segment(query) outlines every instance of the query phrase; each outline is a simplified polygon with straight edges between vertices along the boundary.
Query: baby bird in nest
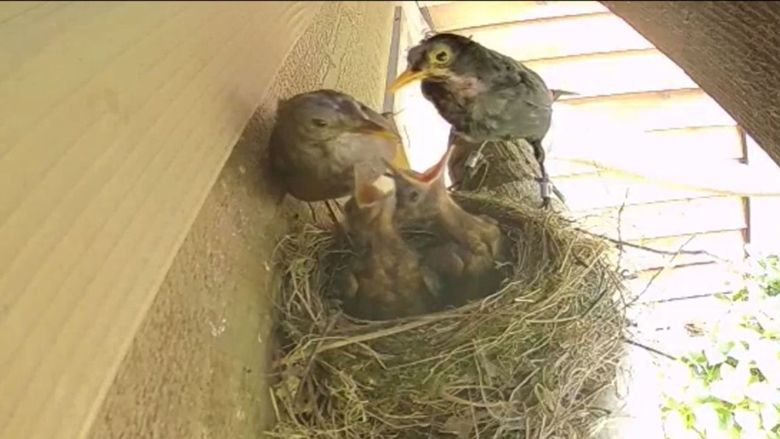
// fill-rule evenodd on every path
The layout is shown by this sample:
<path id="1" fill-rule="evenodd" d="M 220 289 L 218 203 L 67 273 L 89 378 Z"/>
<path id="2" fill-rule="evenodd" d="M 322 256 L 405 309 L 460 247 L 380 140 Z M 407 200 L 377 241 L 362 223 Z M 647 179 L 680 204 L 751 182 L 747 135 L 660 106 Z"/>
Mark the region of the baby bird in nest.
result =
<path id="1" fill-rule="evenodd" d="M 402 238 L 393 221 L 396 207 L 396 198 L 394 189 L 385 194 L 372 183 L 371 173 L 356 167 L 355 174 L 354 196 L 345 204 L 346 228 L 354 255 L 350 259 L 337 282 L 345 311 L 355 317 L 368 320 L 384 320 L 418 315 L 433 311 L 438 307 L 440 283 L 436 275 L 421 266 L 420 257 Z"/>
<path id="2" fill-rule="evenodd" d="M 442 292 L 448 304 L 460 306 L 471 300 L 484 297 L 497 291 L 507 274 L 506 268 L 511 256 L 509 241 L 503 234 L 496 221 L 489 217 L 468 213 L 452 199 L 446 188 L 444 179 L 446 166 L 453 148 L 449 147 L 443 157 L 432 167 L 422 174 L 389 166 L 395 184 L 397 204 L 394 221 L 405 237 L 421 254 L 423 264 L 440 277 L 442 284 Z"/>
<path id="3" fill-rule="evenodd" d="M 487 48 L 468 38 L 450 33 L 440 33 L 427 38 L 408 52 L 407 61 L 409 67 L 388 87 L 392 92 L 418 80 L 422 81 L 421 90 L 425 98 L 433 103 L 439 113 L 453 128 L 449 144 L 454 142 L 456 135 L 470 143 L 481 145 L 474 153 L 475 161 L 481 157 L 481 149 L 490 141 L 525 139 L 532 147 L 541 172 L 541 196 L 545 207 L 550 206 L 550 195 L 549 178 L 544 165 L 545 153 L 542 142 L 551 125 L 552 103 L 561 94 L 550 90 L 538 74 L 524 65 L 505 55 Z"/>
<path id="4" fill-rule="evenodd" d="M 392 122 L 349 95 L 331 89 L 322 89 L 296 95 L 279 103 L 275 124 L 270 138 L 269 156 L 273 172 L 287 193 L 300 200 L 308 202 L 325 201 L 335 219 L 329 200 L 348 196 L 353 192 L 353 169 L 356 164 L 361 164 L 370 179 L 375 179 L 386 172 L 385 161 L 399 162 L 401 140 Z"/>

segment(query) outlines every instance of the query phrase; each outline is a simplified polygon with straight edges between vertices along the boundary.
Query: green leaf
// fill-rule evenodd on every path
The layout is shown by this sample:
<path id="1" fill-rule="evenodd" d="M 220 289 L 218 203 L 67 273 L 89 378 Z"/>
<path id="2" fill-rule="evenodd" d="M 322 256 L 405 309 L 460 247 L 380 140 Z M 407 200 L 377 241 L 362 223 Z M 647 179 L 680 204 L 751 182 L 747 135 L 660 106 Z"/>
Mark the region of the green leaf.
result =
<path id="1" fill-rule="evenodd" d="M 729 426 L 733 423 L 732 414 L 732 410 L 723 406 L 716 408 L 716 412 L 718 416 L 719 425 L 718 425 L 720 430 L 723 431 L 727 430 Z"/>
<path id="2" fill-rule="evenodd" d="M 731 295 L 731 301 L 736 302 L 742 301 L 746 301 L 748 297 L 748 293 L 747 289 L 744 288 L 732 294 Z"/>

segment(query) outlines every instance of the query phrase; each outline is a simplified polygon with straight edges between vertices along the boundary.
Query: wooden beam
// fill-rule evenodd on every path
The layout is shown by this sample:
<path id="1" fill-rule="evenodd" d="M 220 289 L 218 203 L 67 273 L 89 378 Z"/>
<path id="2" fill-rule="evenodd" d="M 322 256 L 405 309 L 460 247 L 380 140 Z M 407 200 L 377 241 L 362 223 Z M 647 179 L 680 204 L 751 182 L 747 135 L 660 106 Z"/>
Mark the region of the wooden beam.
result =
<path id="1" fill-rule="evenodd" d="M 724 264 L 711 263 L 682 266 L 676 266 L 666 269 L 661 268 L 643 271 L 636 278 L 627 282 L 626 286 L 635 294 L 641 294 L 636 303 L 662 302 L 732 292 L 738 290 L 743 285 L 741 275 L 737 271 L 728 269 Z"/>
<path id="2" fill-rule="evenodd" d="M 579 95 L 572 98 L 588 96 L 600 96 L 653 91 L 696 88 L 697 86 L 683 71 L 661 53 L 654 49 L 640 49 L 571 56 L 525 62 L 525 65 L 540 74 L 549 87 L 576 92 Z M 572 97 L 562 97 L 563 101 Z"/>
<path id="3" fill-rule="evenodd" d="M 440 32 L 457 30 L 463 31 L 482 26 L 543 19 L 602 12 L 607 12 L 606 8 L 597 1 L 559 1 L 549 2 L 527 1 L 514 1 L 510 2 L 502 1 L 460 1 L 458 2 L 443 2 L 425 7 L 430 13 L 435 30 Z"/>
<path id="4" fill-rule="evenodd" d="M 780 255 L 780 227 L 778 227 L 778 218 L 780 218 L 780 196 L 773 197 L 748 197 L 748 219 L 749 227 L 748 232 L 750 245 L 755 250 L 770 254 Z M 745 137 L 747 153 L 747 167 L 753 176 L 768 185 L 780 182 L 780 169 L 767 153 L 749 136 Z"/>
<path id="5" fill-rule="evenodd" d="M 619 216 L 619 208 L 601 209 L 577 212 L 572 215 L 584 229 L 615 239 L 634 240 L 740 229 L 747 227 L 743 213 L 742 197 L 711 197 L 706 198 L 629 206 L 625 207 Z"/>
<path id="6" fill-rule="evenodd" d="M 682 248 L 687 252 L 705 251 L 707 253 L 678 253 L 672 262 L 676 265 L 685 265 L 719 261 L 715 257 L 730 261 L 741 261 L 745 255 L 742 229 L 700 233 L 660 238 L 634 240 L 632 243 L 655 250 L 667 252 L 666 254 L 646 250 L 635 247 L 624 246 L 624 260 L 629 261 L 635 270 L 647 270 L 660 268 L 666 266 L 674 254 Z"/>
<path id="7" fill-rule="evenodd" d="M 546 20 L 512 23 L 458 31 L 454 33 L 472 37 L 474 41 L 521 61 L 624 50 L 654 48 L 650 43 L 619 18 L 609 13 L 600 13 L 579 16 L 561 17 Z M 575 38 L 576 35 L 587 35 L 587 38 Z"/>

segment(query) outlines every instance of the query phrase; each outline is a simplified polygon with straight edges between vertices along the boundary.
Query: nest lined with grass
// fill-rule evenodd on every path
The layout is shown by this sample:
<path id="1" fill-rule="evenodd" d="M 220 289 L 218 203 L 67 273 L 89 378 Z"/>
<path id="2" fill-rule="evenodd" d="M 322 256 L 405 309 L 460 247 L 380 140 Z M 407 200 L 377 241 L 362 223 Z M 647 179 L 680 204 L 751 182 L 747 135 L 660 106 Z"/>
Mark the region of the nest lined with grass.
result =
<path id="1" fill-rule="evenodd" d="M 455 200 L 468 211 L 493 216 L 516 245 L 514 273 L 499 292 L 462 307 L 422 316 L 386 322 L 357 322 L 342 313 L 336 303 L 328 298 L 329 278 L 343 248 L 330 232 L 310 227 L 286 238 L 279 249 L 278 260 L 284 276 L 277 304 L 276 330 L 284 346 L 274 364 L 277 381 L 271 391 L 277 422 L 269 435 L 286 438 L 589 438 L 608 414 L 600 401 L 616 378 L 625 316 L 615 298 L 620 285 L 614 270 L 605 260 L 610 245 L 573 230 L 563 218 L 534 207 L 511 204 L 483 195 L 456 193 Z"/>

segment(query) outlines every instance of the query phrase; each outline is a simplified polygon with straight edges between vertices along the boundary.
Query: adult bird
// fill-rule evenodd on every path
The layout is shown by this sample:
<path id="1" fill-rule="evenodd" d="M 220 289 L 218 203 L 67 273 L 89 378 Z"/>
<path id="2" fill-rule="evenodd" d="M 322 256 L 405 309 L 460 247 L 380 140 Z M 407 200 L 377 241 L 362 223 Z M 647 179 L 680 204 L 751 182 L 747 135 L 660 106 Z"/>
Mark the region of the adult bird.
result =
<path id="1" fill-rule="evenodd" d="M 423 173 L 417 173 L 410 170 L 397 169 L 390 165 L 390 172 L 395 182 L 396 200 L 395 223 L 405 238 L 422 256 L 422 264 L 438 276 L 442 285 L 442 294 L 450 304 L 458 306 L 496 292 L 505 276 L 505 269 L 510 257 L 509 242 L 494 219 L 489 217 L 471 214 L 459 206 L 451 197 L 445 186 L 444 177 L 446 165 L 454 148 L 450 147 L 439 162 Z"/>
<path id="2" fill-rule="evenodd" d="M 552 106 L 555 95 L 536 72 L 507 56 L 487 48 L 468 38 L 450 33 L 440 33 L 427 38 L 410 50 L 407 57 L 408 67 L 389 87 L 391 92 L 421 79 L 421 90 L 426 99 L 433 103 L 439 113 L 452 127 L 450 145 L 454 142 L 453 137 L 458 136 L 470 143 L 481 145 L 474 156 L 479 157 L 482 149 L 487 142 L 501 140 L 524 139 L 532 146 L 541 174 L 540 182 L 543 206 L 550 206 L 550 183 L 544 164 L 545 153 L 542 142 L 551 125 Z"/>
<path id="3" fill-rule="evenodd" d="M 279 102 L 275 124 L 270 138 L 269 153 L 272 170 L 287 193 L 300 200 L 308 202 L 325 201 L 336 221 L 334 210 L 327 200 L 345 197 L 352 193 L 354 185 L 354 166 L 360 164 L 366 171 L 365 179 L 375 180 L 386 171 L 385 161 L 392 160 L 398 163 L 400 147 L 400 137 L 391 121 L 349 95 L 330 89 L 322 89 L 299 94 Z"/>
<path id="4" fill-rule="evenodd" d="M 396 207 L 395 190 L 384 192 L 371 183 L 359 165 L 355 172 L 355 194 L 345 205 L 347 232 L 350 237 L 352 256 L 344 269 L 338 272 L 336 284 L 346 312 L 358 318 L 374 320 L 382 320 L 412 316 L 433 311 L 438 307 L 440 284 L 437 276 L 421 264 L 420 255 L 404 241 L 393 220 Z"/>

